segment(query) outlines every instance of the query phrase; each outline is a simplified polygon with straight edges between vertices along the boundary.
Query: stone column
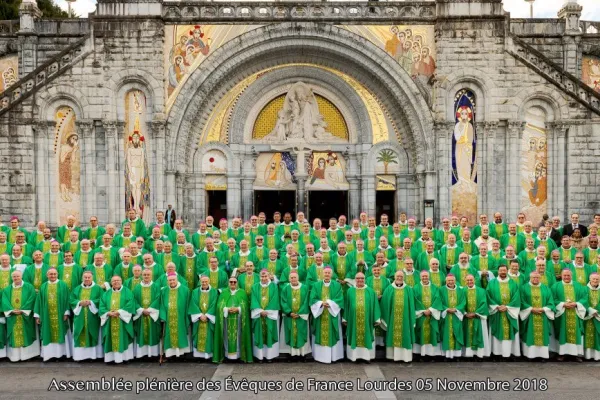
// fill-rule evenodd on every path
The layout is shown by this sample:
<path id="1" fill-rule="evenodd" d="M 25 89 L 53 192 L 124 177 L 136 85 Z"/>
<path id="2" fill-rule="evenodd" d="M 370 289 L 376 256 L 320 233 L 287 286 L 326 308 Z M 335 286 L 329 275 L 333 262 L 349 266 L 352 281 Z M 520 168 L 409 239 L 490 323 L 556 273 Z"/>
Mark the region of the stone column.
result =
<path id="1" fill-rule="evenodd" d="M 423 224 L 424 220 L 424 216 L 423 214 L 424 210 L 424 206 L 423 201 L 425 200 L 426 172 L 419 172 L 415 174 L 415 191 L 417 194 L 417 198 L 415 199 L 414 212 L 415 216 L 417 220 L 417 224 Z"/>
<path id="2" fill-rule="evenodd" d="M 253 185 L 254 179 L 246 176 L 241 179 L 241 187 L 242 197 L 241 201 L 242 205 L 242 217 L 244 221 L 249 219 L 253 212 L 253 202 L 254 198 L 253 193 Z"/>
<path id="3" fill-rule="evenodd" d="M 87 120 L 80 120 L 76 122 L 78 130 L 82 139 L 79 143 L 81 147 L 80 153 L 81 157 L 80 163 L 81 167 L 80 175 L 81 183 L 81 211 L 80 223 L 84 223 L 88 221 L 91 215 L 95 213 L 97 208 L 96 199 L 96 181 L 95 177 L 96 165 L 95 140 L 93 128 L 93 121 Z"/>
<path id="4" fill-rule="evenodd" d="M 117 222 L 122 221 L 126 216 L 125 193 L 125 163 L 126 165 L 125 154 L 124 139 L 128 137 L 128 133 L 125 130 L 125 122 L 119 121 L 117 124 L 117 134 L 115 142 L 115 150 L 117 170 L 116 177 L 116 185 L 115 189 L 116 201 L 116 212 Z"/>
<path id="5" fill-rule="evenodd" d="M 451 136 L 453 133 L 454 125 L 454 121 L 440 121 L 435 123 L 434 127 L 435 131 L 435 136 L 437 140 L 436 150 L 438 178 L 438 204 L 436 204 L 436 208 L 442 216 L 450 215 L 452 211 L 451 202 L 451 169 L 452 145 Z M 405 184 L 408 184 L 408 180 L 404 179 Z"/>
<path id="6" fill-rule="evenodd" d="M 227 219 L 230 220 L 233 218 L 241 215 L 241 196 L 242 198 L 241 189 L 241 182 L 240 175 L 235 173 L 230 172 L 227 176 Z"/>
<path id="7" fill-rule="evenodd" d="M 176 190 L 175 175 L 175 171 L 165 170 L 166 182 L 166 199 L 167 205 L 172 204 L 175 209 L 177 214 L 178 214 L 182 211 L 176 208 Z"/>
<path id="8" fill-rule="evenodd" d="M 351 221 L 352 219 L 359 218 L 360 211 L 360 198 L 359 185 L 360 185 L 358 177 L 353 177 L 347 179 L 349 183 L 349 210 L 348 221 Z"/>
<path id="9" fill-rule="evenodd" d="M 580 76 L 581 68 L 581 61 L 582 55 L 579 47 L 579 43 L 581 40 L 582 33 L 579 25 L 579 21 L 583 7 L 574 0 L 570 0 L 565 3 L 558 13 L 558 18 L 565 20 L 565 32 L 562 38 L 563 46 L 563 69 L 576 76 Z"/>
<path id="10" fill-rule="evenodd" d="M 509 149 L 509 153 L 507 158 L 506 185 L 506 198 L 505 202 L 506 206 L 508 220 L 515 220 L 517 215 L 521 209 L 521 195 L 520 174 L 521 166 L 520 153 L 522 133 L 525 126 L 525 122 L 517 121 L 509 121 L 507 128 L 507 145 Z"/>
<path id="11" fill-rule="evenodd" d="M 152 121 L 153 141 L 152 145 L 155 149 L 154 153 L 156 158 L 153 164 L 155 167 L 155 182 L 151 182 L 151 191 L 154 193 L 151 197 L 156 200 L 151 206 L 152 209 L 157 210 L 166 209 L 165 198 L 165 184 L 164 180 L 165 176 L 165 151 L 166 147 L 165 138 L 165 121 Z"/>
<path id="12" fill-rule="evenodd" d="M 43 220 L 52 223 L 49 219 L 51 217 L 50 210 L 50 201 L 49 197 L 50 187 L 54 182 L 56 174 L 50 172 L 51 160 L 55 160 L 54 152 L 50 150 L 54 147 L 48 145 L 49 141 L 48 138 L 53 132 L 54 122 L 40 121 L 35 126 L 35 134 L 34 149 L 35 155 L 34 160 L 35 164 L 34 168 L 36 192 L 35 200 L 36 204 L 36 208 L 35 212 L 38 220 Z"/>
<path id="13" fill-rule="evenodd" d="M 559 123 L 554 125 L 554 129 L 555 145 L 553 151 L 553 157 L 555 160 L 555 171 L 549 171 L 549 175 L 553 175 L 555 189 L 550 194 L 553 198 L 556 214 L 560 217 L 561 221 L 567 221 L 568 215 L 568 205 L 567 201 L 568 197 L 568 190 L 567 157 L 567 143 L 568 125 Z"/>
<path id="14" fill-rule="evenodd" d="M 118 223 L 118 214 L 116 213 L 117 201 L 116 203 L 117 195 L 117 161 L 115 156 L 117 153 L 116 136 L 117 138 L 117 124 L 113 121 L 103 121 L 104 127 L 106 148 L 107 186 L 108 212 L 107 213 L 108 219 L 107 223 Z"/>
<path id="15" fill-rule="evenodd" d="M 496 211 L 497 211 L 495 194 L 496 195 L 497 189 L 497 170 L 496 159 L 494 155 L 496 136 L 498 121 L 486 121 L 483 125 L 483 134 L 485 150 L 485 157 L 482 158 L 482 163 L 485 167 L 486 172 L 484 181 L 478 179 L 478 183 L 486 188 L 481 211 L 490 215 Z M 478 137 L 480 137 L 479 132 L 478 133 Z"/>
<path id="16" fill-rule="evenodd" d="M 296 213 L 300 212 L 307 213 L 306 206 L 307 205 L 306 200 L 306 191 L 305 187 L 306 181 L 307 176 L 304 174 L 300 176 L 296 175 L 297 185 L 297 189 L 296 193 L 297 199 L 297 208 Z"/>

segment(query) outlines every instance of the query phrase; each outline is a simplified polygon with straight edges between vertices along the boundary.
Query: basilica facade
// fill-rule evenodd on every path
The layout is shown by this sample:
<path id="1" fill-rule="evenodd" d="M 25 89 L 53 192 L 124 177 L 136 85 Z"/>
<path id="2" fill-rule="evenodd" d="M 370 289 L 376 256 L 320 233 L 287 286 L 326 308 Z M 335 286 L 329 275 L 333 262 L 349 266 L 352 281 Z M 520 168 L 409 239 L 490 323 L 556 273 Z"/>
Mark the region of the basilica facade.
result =
<path id="1" fill-rule="evenodd" d="M 189 227 L 210 214 L 216 218 L 248 217 L 260 211 L 305 212 L 310 219 L 345 214 L 354 219 L 362 210 L 372 215 L 387 214 L 396 219 L 401 211 L 418 218 L 464 215 L 474 224 L 479 213 L 503 212 L 510 220 L 520 212 L 538 223 L 544 213 L 564 217 L 575 210 L 586 220 L 600 211 L 597 168 L 600 152 L 600 23 L 580 21 L 581 6 L 567 1 L 555 19 L 512 19 L 499 0 L 454 0 L 379 2 L 219 2 L 143 0 L 98 0 L 97 11 L 86 19 L 48 20 L 40 16 L 35 0 L 23 0 L 20 21 L 0 21 L 0 216 L 20 215 L 29 225 L 40 219 L 60 226 L 71 213 L 84 224 L 93 215 L 105 223 L 122 221 L 126 210 L 132 207 L 150 222 L 154 211 L 172 204 Z"/>

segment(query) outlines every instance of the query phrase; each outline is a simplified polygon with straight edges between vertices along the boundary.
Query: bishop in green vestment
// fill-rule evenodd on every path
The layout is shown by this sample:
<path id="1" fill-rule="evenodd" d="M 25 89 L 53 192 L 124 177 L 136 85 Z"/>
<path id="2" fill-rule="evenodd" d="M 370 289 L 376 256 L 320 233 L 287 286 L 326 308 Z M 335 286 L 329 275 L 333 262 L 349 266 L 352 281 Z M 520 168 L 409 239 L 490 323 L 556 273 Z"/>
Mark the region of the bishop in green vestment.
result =
<path id="1" fill-rule="evenodd" d="M 23 273 L 23 280 L 33 285 L 37 293 L 40 289 L 43 283 L 47 282 L 47 273 L 51 266 L 43 263 L 43 259 L 42 255 L 40 251 L 36 251 L 34 254 L 34 263 L 27 266 Z"/>
<path id="2" fill-rule="evenodd" d="M 442 355 L 449 358 L 461 357 L 465 345 L 463 327 L 463 319 L 465 314 L 466 304 L 465 294 L 463 288 L 457 286 L 455 277 L 450 274 L 446 278 L 446 284 L 440 288 L 440 296 L 443 309 L 441 316 L 441 345 Z"/>
<path id="3" fill-rule="evenodd" d="M 508 269 L 506 265 L 500 265 L 498 268 L 498 278 L 490 281 L 487 288 L 488 303 L 490 316 L 489 323 L 491 338 L 491 350 L 494 355 L 506 358 L 513 356 L 520 357 L 520 343 L 518 319 L 520 308 L 520 294 L 518 285 L 508 276 Z"/>
<path id="4" fill-rule="evenodd" d="M 522 354 L 529 359 L 540 358 L 549 359 L 549 348 L 552 322 L 554 319 L 554 300 L 550 288 L 540 282 L 540 275 L 536 270 L 530 274 L 530 278 L 529 282 L 520 288 L 521 306 L 521 310 L 519 316 L 521 321 L 520 330 L 520 334 L 522 341 Z"/>
<path id="5" fill-rule="evenodd" d="M 470 358 L 476 356 L 479 360 L 485 357 L 489 357 L 491 352 L 487 321 L 489 313 L 486 290 L 475 285 L 476 278 L 472 275 L 468 275 L 466 279 L 465 294 L 465 300 L 466 304 L 463 322 L 464 344 L 462 356 Z"/>
<path id="6" fill-rule="evenodd" d="M 344 354 L 340 314 L 344 305 L 343 290 L 340 284 L 336 281 L 332 279 L 333 273 L 332 268 L 328 266 L 323 269 L 323 280 L 315 282 L 311 289 L 310 300 L 310 305 L 313 318 L 313 323 L 311 327 L 313 356 L 316 361 L 323 363 L 331 363 L 343 358 Z"/>
<path id="7" fill-rule="evenodd" d="M 58 359 L 64 356 L 71 359 L 71 343 L 72 337 L 69 323 L 70 307 L 70 299 L 69 290 L 66 284 L 58 279 L 58 274 L 57 269 L 53 268 L 48 270 L 47 275 L 48 280 L 40 288 L 34 310 L 34 316 L 36 323 L 40 326 L 41 354 L 44 361 L 54 358 Z"/>
<path id="8" fill-rule="evenodd" d="M 106 291 L 110 291 L 113 273 L 112 267 L 105 263 L 104 257 L 102 253 L 95 253 L 94 258 L 94 263 L 88 266 L 86 270 L 89 270 L 93 275 L 95 283 Z"/>
<path id="9" fill-rule="evenodd" d="M 288 276 L 289 280 L 289 284 L 285 284 L 281 290 L 280 298 L 283 321 L 281 332 L 284 340 L 280 345 L 280 353 L 289 354 L 291 358 L 300 357 L 304 357 L 311 352 L 309 332 L 309 290 L 307 285 L 300 282 L 299 274 L 295 271 L 291 271 Z"/>
<path id="10" fill-rule="evenodd" d="M 136 286 L 140 284 L 142 281 L 142 266 L 138 265 L 134 265 L 132 269 L 132 276 L 124 282 L 124 286 L 125 286 L 132 291 L 134 290 Z M 149 269 L 150 273 L 153 278 L 154 275 L 153 269 Z"/>
<path id="11" fill-rule="evenodd" d="M 231 360 L 241 360 L 248 363 L 253 362 L 252 351 L 252 331 L 249 318 L 250 314 L 248 297 L 245 291 L 238 288 L 238 282 L 236 277 L 233 276 L 228 279 L 229 288 L 222 291 L 217 302 L 213 362 L 220 363 L 226 357 Z"/>
<path id="12" fill-rule="evenodd" d="M 214 338 L 216 318 L 217 301 L 219 294 L 218 290 L 210 286 L 210 278 L 206 275 L 200 276 L 200 287 L 195 289 L 192 293 L 188 309 L 188 314 L 193 325 L 192 330 L 192 344 L 194 357 L 209 360 L 213 358 Z"/>
<path id="13" fill-rule="evenodd" d="M 101 298 L 100 307 L 100 317 L 103 330 L 104 358 L 105 362 L 111 362 L 120 363 L 130 360 L 134 358 L 134 333 L 132 317 L 135 313 L 135 303 L 132 292 L 127 288 L 123 286 L 121 277 L 117 276 L 113 276 L 111 280 L 111 288 L 106 291 Z"/>
<path id="14" fill-rule="evenodd" d="M 584 355 L 585 359 L 598 361 L 600 358 L 600 276 L 597 272 L 590 275 L 590 281 L 587 286 L 588 292 L 588 299 L 589 303 L 584 328 Z"/>
<path id="15" fill-rule="evenodd" d="M 386 277 L 381 275 L 381 268 L 378 264 L 374 264 L 371 270 L 371 276 L 366 277 L 366 285 L 375 291 L 377 297 L 377 301 L 380 302 L 384 292 L 390 284 L 390 281 Z M 385 346 L 385 332 L 382 328 L 380 324 L 375 327 L 375 340 L 377 346 Z"/>
<path id="16" fill-rule="evenodd" d="M 188 337 L 188 329 L 190 324 L 190 320 L 187 313 L 188 311 L 190 292 L 186 285 L 182 285 L 178 280 L 176 274 L 172 273 L 168 275 L 168 285 L 162 288 L 160 303 L 160 319 L 165 325 L 165 330 L 163 339 L 165 352 L 166 357 L 179 356 L 190 352 L 190 347 Z"/>
<path id="17" fill-rule="evenodd" d="M 439 329 L 441 314 L 443 308 L 438 288 L 430 283 L 429 274 L 427 271 L 422 271 L 420 275 L 420 282 L 413 287 L 415 306 L 416 323 L 415 332 L 415 342 L 413 348 L 413 353 L 428 357 L 438 356 L 441 355 L 440 337 Z"/>
<path id="18" fill-rule="evenodd" d="M 160 345 L 161 325 L 159 319 L 159 315 L 161 288 L 158 283 L 153 281 L 153 272 L 149 269 L 142 270 L 142 281 L 137 285 L 132 290 L 135 303 L 136 313 L 133 317 L 133 321 L 135 340 L 135 358 L 150 357 L 155 357 L 160 355 Z"/>
<path id="19" fill-rule="evenodd" d="M 264 268 L 260 273 L 260 281 L 252 287 L 250 303 L 253 337 L 253 353 L 254 357 L 261 361 L 264 359 L 271 360 L 279 355 L 279 311 L 280 307 L 278 286 L 271 281 L 269 271 Z"/>
<path id="20" fill-rule="evenodd" d="M 586 315 L 588 306 L 588 292 L 586 287 L 574 281 L 571 270 L 563 269 L 561 276 L 562 280 L 558 282 L 552 287 L 552 291 L 556 307 L 554 326 L 555 339 L 557 340 L 556 349 L 559 355 L 558 360 L 562 361 L 565 355 L 569 355 L 574 357 L 579 361 L 583 355 L 583 347 L 584 319 Z"/>
<path id="21" fill-rule="evenodd" d="M 103 358 L 104 353 L 101 338 L 102 336 L 100 322 L 99 309 L 101 298 L 104 292 L 100 287 L 93 282 L 93 275 L 89 270 L 82 274 L 83 283 L 73 288 L 70 297 L 70 302 L 73 313 L 73 360 L 78 361 L 89 359 L 96 359 Z"/>
<path id="22" fill-rule="evenodd" d="M 22 272 L 16 270 L 12 272 L 12 284 L 2 290 L 2 304 L 1 308 L 6 320 L 7 335 L 6 339 L 7 345 L 7 356 L 12 362 L 30 359 L 40 355 L 40 350 L 39 341 L 36 337 L 36 330 L 34 317 L 33 313 L 36 300 L 36 293 L 33 285 L 23 281 L 22 276 Z"/>
<path id="23" fill-rule="evenodd" d="M 381 300 L 381 324 L 386 333 L 385 339 L 386 353 L 386 358 L 390 360 L 408 362 L 412 362 L 412 349 L 415 342 L 415 310 L 413 289 L 405 284 L 403 280 L 404 276 L 402 271 L 398 270 L 395 273 L 393 282 L 385 291 Z"/>
<path id="24" fill-rule="evenodd" d="M 355 361 L 358 359 L 369 361 L 375 359 L 376 352 L 375 331 L 375 327 L 381 324 L 381 317 L 378 297 L 374 290 L 366 285 L 364 273 L 358 272 L 355 277 L 356 286 L 348 289 L 346 293 L 345 301 L 343 311 L 343 322 L 346 326 L 346 357 L 351 361 Z"/>
<path id="25" fill-rule="evenodd" d="M 469 262 L 469 257 L 467 253 L 463 252 L 459 255 L 459 262 L 450 269 L 449 274 L 454 275 L 459 286 L 466 286 L 466 276 L 470 274 L 476 276 L 480 276 L 479 271 L 472 266 Z M 479 284 L 480 280 L 477 280 L 476 284 L 480 285 Z"/>

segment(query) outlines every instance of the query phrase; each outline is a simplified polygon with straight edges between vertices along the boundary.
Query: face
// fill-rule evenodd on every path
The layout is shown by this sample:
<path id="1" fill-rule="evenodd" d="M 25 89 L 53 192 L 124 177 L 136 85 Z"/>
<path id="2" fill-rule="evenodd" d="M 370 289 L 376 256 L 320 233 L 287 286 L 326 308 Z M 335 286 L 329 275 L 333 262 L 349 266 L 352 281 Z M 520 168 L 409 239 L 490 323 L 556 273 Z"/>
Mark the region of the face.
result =
<path id="1" fill-rule="evenodd" d="M 58 274 L 56 269 L 52 268 L 53 269 L 48 270 L 47 275 L 48 280 L 51 282 L 55 282 L 58 278 Z"/>
<path id="2" fill-rule="evenodd" d="M 17 271 L 18 272 L 14 272 L 12 276 L 13 279 L 13 283 L 18 286 L 19 285 L 22 283 L 22 275 L 21 273 Z"/>
<path id="3" fill-rule="evenodd" d="M 461 253 L 459 256 L 459 262 L 462 264 L 466 264 L 468 261 L 468 255 L 464 253 Z"/>
<path id="4" fill-rule="evenodd" d="M 469 288 L 472 288 L 474 285 L 475 281 L 473 276 L 471 275 L 470 275 L 466 277 L 466 283 Z"/>
<path id="5" fill-rule="evenodd" d="M 67 264 L 71 264 L 73 261 L 73 254 L 70 252 L 66 252 L 64 255 L 64 262 Z"/>
<path id="6" fill-rule="evenodd" d="M 432 259 L 430 263 L 430 267 L 432 271 L 438 271 L 439 269 L 439 261 L 436 259 Z"/>
<path id="7" fill-rule="evenodd" d="M 579 253 L 575 255 L 575 261 L 577 265 L 582 265 L 584 260 L 584 258 L 582 254 Z"/>
<path id="8" fill-rule="evenodd" d="M 124 252 L 122 257 L 124 265 L 125 264 L 129 264 L 131 260 L 131 253 L 127 252 Z"/>
<path id="9" fill-rule="evenodd" d="M 113 277 L 111 280 L 111 285 L 114 290 L 118 290 L 121 288 L 122 284 L 122 280 L 121 278 L 117 276 L 113 276 Z"/>
<path id="10" fill-rule="evenodd" d="M 540 280 L 540 274 L 538 273 L 534 272 L 530 274 L 530 280 L 532 284 L 537 285 L 539 284 Z"/>
<path id="11" fill-rule="evenodd" d="M 252 274 L 254 270 L 254 264 L 252 262 L 248 262 L 245 264 L 246 270 L 246 271 L 248 274 Z"/>
<path id="12" fill-rule="evenodd" d="M 323 274 L 324 280 L 325 282 L 329 282 L 331 279 L 332 272 L 331 269 L 327 268 L 328 269 L 324 269 Z"/>
<path id="13" fill-rule="evenodd" d="M 269 282 L 270 281 L 268 272 L 264 271 L 261 271 L 260 276 L 261 283 L 265 284 Z"/>
<path id="14" fill-rule="evenodd" d="M 566 270 L 563 270 L 561 274 L 562 281 L 565 283 L 570 283 L 572 279 L 572 275 L 570 271 Z"/>
<path id="15" fill-rule="evenodd" d="M 502 266 L 498 268 L 498 275 L 501 279 L 505 279 L 507 276 L 507 270 L 506 266 Z"/>
<path id="16" fill-rule="evenodd" d="M 361 288 L 365 286 L 365 278 L 364 274 L 361 273 L 357 273 L 355 277 L 356 286 L 359 288 Z"/>
<path id="17" fill-rule="evenodd" d="M 579 215 L 577 214 L 572 214 L 571 219 L 572 224 L 578 224 L 579 222 Z"/>
<path id="18" fill-rule="evenodd" d="M 429 274 L 425 272 L 424 272 L 420 274 L 421 282 L 424 285 L 428 285 L 429 283 Z"/>
<path id="19" fill-rule="evenodd" d="M 178 282 L 177 277 L 172 275 L 168 277 L 168 283 L 170 288 L 175 288 L 177 286 Z"/>
<path id="20" fill-rule="evenodd" d="M 201 279 L 200 284 L 201 282 L 201 287 L 203 290 L 207 290 L 209 288 L 209 284 L 210 282 L 209 277 L 203 276 Z"/>
<path id="21" fill-rule="evenodd" d="M 397 286 L 401 286 L 403 283 L 403 279 L 404 277 L 402 271 L 397 271 L 394 278 L 395 278 L 395 282 Z"/>
<path id="22" fill-rule="evenodd" d="M 93 275 L 90 273 L 84 273 L 83 276 L 83 282 L 86 286 L 90 286 L 92 283 L 93 279 Z"/>
<path id="23" fill-rule="evenodd" d="M 218 262 L 217 258 L 213 257 L 212 257 L 209 262 L 211 270 L 216 270 L 218 266 Z"/>
<path id="24" fill-rule="evenodd" d="M 237 287 L 237 279 L 235 278 L 230 278 L 228 282 L 229 283 L 229 287 L 231 290 L 235 290 Z"/>
<path id="25" fill-rule="evenodd" d="M 43 256 L 41 252 L 37 251 L 33 254 L 33 256 L 34 262 L 38 264 L 42 262 L 43 260 Z"/>
<path id="26" fill-rule="evenodd" d="M 451 276 L 448 276 L 446 279 L 446 285 L 450 288 L 454 288 L 456 283 L 455 277 Z"/>
<path id="27" fill-rule="evenodd" d="M 589 279 L 590 281 L 591 286 L 596 287 L 598 287 L 600 283 L 600 275 L 596 274 L 592 274 Z"/>
<path id="28" fill-rule="evenodd" d="M 148 269 L 147 269 L 142 272 L 141 271 L 141 268 L 136 268 L 136 270 L 140 270 L 144 283 L 149 283 L 152 279 L 152 271 Z M 134 271 L 134 276 L 135 274 L 135 269 Z M 139 273 L 138 272 L 138 275 L 139 277 Z"/>

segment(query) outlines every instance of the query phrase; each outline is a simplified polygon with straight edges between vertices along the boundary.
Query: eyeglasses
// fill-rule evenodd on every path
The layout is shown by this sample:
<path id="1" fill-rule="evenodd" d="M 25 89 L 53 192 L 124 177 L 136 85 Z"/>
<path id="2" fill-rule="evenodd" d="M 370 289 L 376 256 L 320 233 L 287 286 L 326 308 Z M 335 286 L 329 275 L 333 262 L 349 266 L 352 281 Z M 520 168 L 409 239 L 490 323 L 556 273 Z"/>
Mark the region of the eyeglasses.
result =
<path id="1" fill-rule="evenodd" d="M 238 282 L 235 281 L 229 281 L 229 284 L 234 284 Z"/>

